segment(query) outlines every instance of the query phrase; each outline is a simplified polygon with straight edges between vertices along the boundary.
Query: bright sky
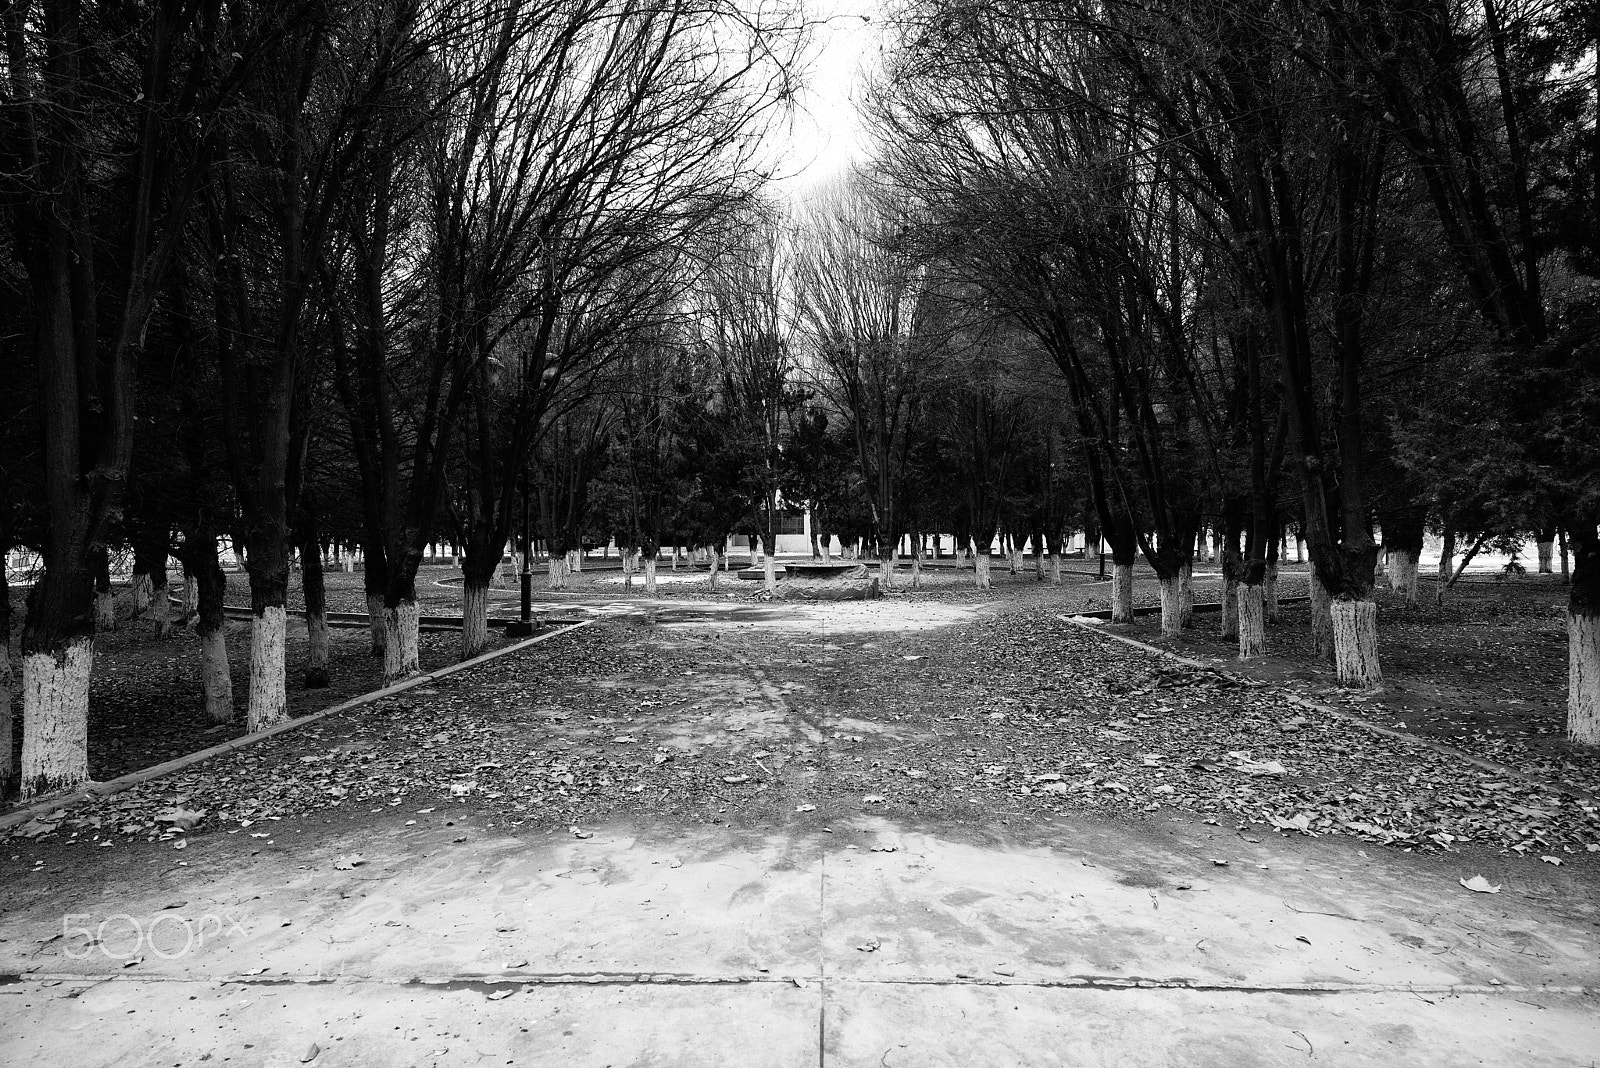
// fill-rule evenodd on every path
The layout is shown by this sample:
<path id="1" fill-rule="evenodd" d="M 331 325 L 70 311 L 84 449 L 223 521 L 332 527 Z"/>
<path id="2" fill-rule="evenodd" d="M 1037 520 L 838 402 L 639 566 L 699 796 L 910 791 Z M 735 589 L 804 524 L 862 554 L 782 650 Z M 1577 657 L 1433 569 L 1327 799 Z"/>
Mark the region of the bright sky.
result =
<path id="1" fill-rule="evenodd" d="M 864 149 L 856 98 L 863 64 L 871 64 L 876 54 L 879 26 L 876 19 L 880 6 L 878 0 L 817 0 L 808 6 L 808 15 L 821 23 L 815 28 L 810 70 L 798 99 L 788 151 L 782 155 L 783 179 L 776 184 L 788 196 L 803 196 L 807 190 L 841 173 Z M 863 15 L 874 21 L 864 22 Z"/>

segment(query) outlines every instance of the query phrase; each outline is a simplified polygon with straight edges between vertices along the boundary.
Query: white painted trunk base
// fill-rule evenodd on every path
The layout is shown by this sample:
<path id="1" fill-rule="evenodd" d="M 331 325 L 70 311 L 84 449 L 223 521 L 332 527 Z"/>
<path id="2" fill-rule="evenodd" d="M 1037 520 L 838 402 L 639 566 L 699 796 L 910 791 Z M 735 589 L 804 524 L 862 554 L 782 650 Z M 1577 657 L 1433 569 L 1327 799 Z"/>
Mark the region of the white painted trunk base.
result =
<path id="1" fill-rule="evenodd" d="M 21 759 L 21 796 L 24 800 L 87 782 L 88 698 L 94 658 L 93 638 L 83 637 L 69 643 L 61 653 L 35 653 L 23 656 L 22 685 L 23 743 Z"/>
<path id="2" fill-rule="evenodd" d="M 565 589 L 565 560 L 552 554 L 548 560 L 547 571 L 547 588 L 553 590 Z"/>
<path id="3" fill-rule="evenodd" d="M 252 733 L 268 728 L 287 719 L 285 648 L 286 630 L 286 612 L 283 606 L 267 606 L 261 614 L 254 617 L 251 631 L 250 676 L 247 711 L 247 730 Z"/>
<path id="4" fill-rule="evenodd" d="M 330 652 L 330 634 L 325 615 L 307 613 L 308 653 L 306 666 L 305 679 L 308 686 L 328 686 L 328 671 Z"/>
<path id="5" fill-rule="evenodd" d="M 898 558 L 898 548 L 886 558 L 880 560 L 879 568 L 880 574 L 880 583 L 882 590 L 886 593 L 893 588 L 893 577 Z"/>
<path id="6" fill-rule="evenodd" d="M 384 612 L 386 636 L 384 663 L 384 681 L 388 684 L 420 674 L 418 643 L 419 639 L 419 610 L 415 600 L 402 600 L 393 609 L 386 607 Z"/>
<path id="7" fill-rule="evenodd" d="M 1051 581 L 1053 585 L 1063 585 L 1062 559 L 1059 553 L 1051 554 Z"/>
<path id="8" fill-rule="evenodd" d="M 991 554 L 979 552 L 974 554 L 975 560 L 975 587 L 979 589 L 993 589 L 991 573 Z"/>
<path id="9" fill-rule="evenodd" d="M 1600 616 L 1574 614 L 1569 611 L 1567 619 L 1569 654 L 1568 714 L 1567 719 L 1569 737 L 1576 742 L 1588 745 L 1600 745 Z"/>
<path id="10" fill-rule="evenodd" d="M 1180 636 L 1182 631 L 1182 580 L 1180 576 L 1159 579 L 1162 636 L 1168 638 Z"/>
<path id="11" fill-rule="evenodd" d="M 148 613 L 155 625 L 155 633 L 158 638 L 169 637 L 173 632 L 174 624 L 169 587 L 165 584 L 153 588 L 152 598 Z"/>
<path id="12" fill-rule="evenodd" d="M 1339 599 L 1330 605 L 1336 672 L 1340 682 L 1350 686 L 1375 687 L 1382 683 L 1377 641 L 1377 607 L 1375 601 Z"/>
<path id="13" fill-rule="evenodd" d="M 644 571 L 645 591 L 648 597 L 655 597 L 658 591 L 657 576 L 658 560 L 655 554 L 651 554 L 644 561 Z M 769 561 L 768 570 L 769 583 L 773 572 Z"/>
<path id="14" fill-rule="evenodd" d="M 8 644 L 0 643 L 0 798 L 8 797 L 16 769 L 13 758 L 15 721 L 14 716 L 14 699 L 15 682 Z"/>
<path id="15" fill-rule="evenodd" d="M 1330 658 L 1333 654 L 1333 633 L 1331 615 L 1331 599 L 1325 587 L 1321 582 L 1313 566 L 1309 578 L 1309 595 L 1310 617 L 1315 653 L 1319 658 Z"/>
<path id="16" fill-rule="evenodd" d="M 182 599 L 182 611 L 183 615 L 182 626 L 194 626 L 199 613 L 199 585 L 192 573 L 184 572 Z"/>
<path id="17" fill-rule="evenodd" d="M 1112 623 L 1131 623 L 1133 619 L 1133 568 L 1131 564 L 1114 564 L 1112 578 Z"/>
<path id="18" fill-rule="evenodd" d="M 712 590 L 718 589 L 718 582 L 720 555 L 713 551 L 708 554 L 708 573 L 709 585 Z"/>
<path id="19" fill-rule="evenodd" d="M 110 590 L 97 593 L 95 603 L 95 630 L 100 631 L 112 631 L 116 629 L 116 619 L 114 595 Z"/>
<path id="20" fill-rule="evenodd" d="M 1402 596 L 1406 604 L 1413 605 L 1417 603 L 1418 589 L 1418 570 L 1420 550 L 1402 549 L 1394 552 L 1389 559 L 1389 568 L 1391 587 L 1395 593 Z"/>
<path id="21" fill-rule="evenodd" d="M 910 588 L 916 590 L 921 588 L 922 562 L 922 553 L 920 547 L 912 554 Z"/>
<path id="22" fill-rule="evenodd" d="M 1551 574 L 1554 570 L 1554 541 L 1538 541 L 1537 546 L 1537 572 L 1543 574 Z"/>
<path id="23" fill-rule="evenodd" d="M 463 609 L 463 626 L 460 649 L 461 658 L 466 659 L 479 655 L 487 649 L 489 632 L 487 619 L 489 599 L 487 587 L 475 582 L 463 583 L 462 605 Z"/>
<path id="24" fill-rule="evenodd" d="M 154 593 L 151 575 L 143 573 L 135 573 L 132 577 L 130 585 L 131 618 L 137 619 L 142 617 L 150 608 L 153 602 Z"/>
<path id="25" fill-rule="evenodd" d="M 235 713 L 225 626 L 201 637 L 201 680 L 207 716 L 214 722 L 229 723 L 234 721 Z"/>
<path id="26" fill-rule="evenodd" d="M 1266 649 L 1265 622 L 1266 591 L 1263 586 L 1240 583 L 1237 588 L 1238 643 L 1239 659 L 1246 660 L 1264 656 Z"/>
<path id="27" fill-rule="evenodd" d="M 1009 554 L 1009 573 L 1015 575 L 1019 573 L 1022 565 L 1022 551 L 1016 548 L 1012 548 Z"/>

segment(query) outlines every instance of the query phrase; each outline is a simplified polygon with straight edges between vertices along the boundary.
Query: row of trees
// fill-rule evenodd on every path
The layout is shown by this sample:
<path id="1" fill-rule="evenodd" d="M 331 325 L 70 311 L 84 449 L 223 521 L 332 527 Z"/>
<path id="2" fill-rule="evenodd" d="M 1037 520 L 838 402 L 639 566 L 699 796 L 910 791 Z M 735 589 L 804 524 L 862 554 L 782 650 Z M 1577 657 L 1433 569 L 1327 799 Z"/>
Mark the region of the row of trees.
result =
<path id="1" fill-rule="evenodd" d="M 443 521 L 464 549 L 466 644 L 483 641 L 488 583 L 514 525 L 520 473 L 566 429 L 618 354 L 638 350 L 765 180 L 768 133 L 785 116 L 803 23 L 776 5 L 592 0 L 295 0 L 287 3 L 43 0 L 4 5 L 5 75 L 0 81 L 0 302 L 16 311 L 4 328 L 6 440 L 0 547 L 31 546 L 43 556 L 22 632 L 22 795 L 34 796 L 83 781 L 96 581 L 114 544 L 133 545 L 137 586 L 164 601 L 168 552 L 180 559 L 195 593 L 213 713 L 230 716 L 217 542 L 226 533 L 243 549 L 253 607 L 247 725 L 257 731 L 285 717 L 284 643 L 291 555 L 316 563 L 331 531 L 362 545 L 369 606 L 390 678 L 417 672 L 416 569 Z M 327 670 L 319 575 L 308 565 L 304 590 L 311 623 L 310 679 Z M 1 751 L 10 754 L 10 692 L 4 694 Z"/>
<path id="2" fill-rule="evenodd" d="M 1260 650 L 1262 590 L 1284 522 L 1296 524 L 1311 549 L 1315 616 L 1346 682 L 1376 683 L 1375 519 L 1402 589 L 1413 589 L 1424 528 L 1567 539 L 1576 558 L 1569 612 L 1572 736 L 1600 743 L 1600 467 L 1595 450 L 1600 199 L 1597 195 L 1595 28 L 1591 6 L 1548 0 L 1334 2 L 1310 7 L 1259 0 L 1180 0 L 1128 5 L 910 0 L 896 6 L 888 63 L 869 105 L 880 151 L 865 184 L 874 192 L 872 248 L 902 265 L 877 298 L 896 315 L 906 306 L 895 288 L 916 277 L 913 319 L 945 300 L 1024 334 L 1058 369 L 1094 513 L 1120 566 L 1141 552 L 1162 582 L 1164 631 L 1181 626 L 1184 582 L 1202 523 L 1221 528 L 1229 584 L 1236 583 L 1241 655 Z"/>

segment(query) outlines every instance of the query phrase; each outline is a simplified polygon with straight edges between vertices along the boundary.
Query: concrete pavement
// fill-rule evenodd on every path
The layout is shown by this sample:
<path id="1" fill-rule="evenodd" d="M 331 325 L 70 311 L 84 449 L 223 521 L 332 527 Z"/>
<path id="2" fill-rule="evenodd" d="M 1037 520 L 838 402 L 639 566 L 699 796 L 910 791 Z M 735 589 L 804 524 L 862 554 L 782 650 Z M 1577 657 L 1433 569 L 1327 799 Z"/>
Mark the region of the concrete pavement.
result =
<path id="1" fill-rule="evenodd" d="M 1501 894 L 1473 894 L 1457 884 L 1459 861 L 1409 856 L 1340 840 L 1289 839 L 1184 819 L 1135 824 L 1078 817 L 995 833 L 860 818 L 824 827 L 802 813 L 781 830 L 615 826 L 515 835 L 444 805 L 424 813 L 404 806 L 367 824 L 284 820 L 257 839 L 219 833 L 192 840 L 184 852 L 137 846 L 70 890 L 33 875 L 14 886 L 0 950 L 0 1063 L 38 1065 L 1087 1065 L 1588 1065 L 1600 1056 L 1600 908 L 1585 883 L 1560 871 L 1492 873 Z"/>

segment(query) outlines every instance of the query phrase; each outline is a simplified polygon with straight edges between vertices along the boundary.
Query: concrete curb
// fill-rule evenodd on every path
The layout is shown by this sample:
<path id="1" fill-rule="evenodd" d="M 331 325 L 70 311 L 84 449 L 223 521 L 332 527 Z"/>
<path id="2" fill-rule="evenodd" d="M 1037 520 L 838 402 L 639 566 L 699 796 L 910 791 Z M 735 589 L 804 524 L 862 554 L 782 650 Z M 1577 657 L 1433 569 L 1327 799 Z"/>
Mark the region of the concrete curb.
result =
<path id="1" fill-rule="evenodd" d="M 1475 756 L 1460 749 L 1413 734 L 1380 725 L 1350 713 L 1281 691 L 1287 703 L 1326 715 L 1376 735 L 1412 743 L 1498 775 L 1514 778 L 1544 790 L 1587 802 L 1600 804 L 1600 797 L 1582 789 L 1540 779 L 1505 765 Z M 1135 639 L 1105 631 L 1093 625 L 1059 614 L 1060 620 L 1101 636 L 1190 667 L 1208 670 L 1219 670 L 1216 665 L 1192 659 Z"/>
<path id="2" fill-rule="evenodd" d="M 240 750 L 295 728 L 361 707 L 525 649 L 536 644 L 593 624 L 593 619 L 577 622 L 458 663 L 375 690 L 305 716 L 288 720 L 259 732 L 249 734 L 104 782 L 92 782 L 80 790 L 54 795 L 0 816 L 0 832 L 40 816 L 96 797 L 112 795 L 183 769 L 213 757 Z"/>

